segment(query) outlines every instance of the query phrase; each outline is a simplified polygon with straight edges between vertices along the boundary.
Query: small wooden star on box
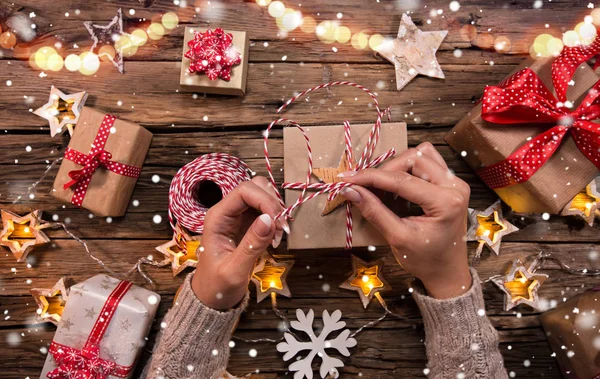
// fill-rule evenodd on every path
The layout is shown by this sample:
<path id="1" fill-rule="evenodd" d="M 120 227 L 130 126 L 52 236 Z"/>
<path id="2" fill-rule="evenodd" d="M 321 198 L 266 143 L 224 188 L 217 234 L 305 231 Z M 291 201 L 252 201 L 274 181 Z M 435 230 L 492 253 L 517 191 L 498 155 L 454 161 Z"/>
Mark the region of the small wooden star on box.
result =
<path id="1" fill-rule="evenodd" d="M 580 192 L 565 206 L 560 215 L 575 215 L 582 218 L 591 226 L 593 226 L 597 211 L 600 209 L 600 194 L 598 190 L 596 180 L 593 180 Z"/>
<path id="2" fill-rule="evenodd" d="M 384 265 L 383 258 L 374 262 L 367 263 L 352 254 L 352 261 L 353 271 L 351 275 L 347 278 L 345 282 L 340 285 L 340 288 L 356 291 L 358 294 L 365 309 L 373 297 L 378 292 L 391 289 L 391 286 L 386 282 L 381 273 Z"/>
<path id="3" fill-rule="evenodd" d="M 539 303 L 538 290 L 541 285 L 548 277 L 548 275 L 534 273 L 534 267 L 526 268 L 519 259 L 516 259 L 507 275 L 492 279 L 492 280 L 505 294 L 504 309 L 508 311 L 520 304 L 525 304 L 530 306 L 535 309 L 539 309 Z"/>
<path id="4" fill-rule="evenodd" d="M 251 281 L 256 285 L 257 299 L 257 304 L 273 293 L 289 297 L 291 297 L 291 293 L 286 281 L 289 272 L 294 264 L 294 261 L 277 261 L 269 254 L 265 252 L 256 264 L 251 275 Z"/>
<path id="5" fill-rule="evenodd" d="M 469 228 L 467 232 L 467 241 L 479 241 L 480 244 L 475 252 L 478 257 L 481 253 L 485 244 L 497 255 L 499 255 L 500 247 L 503 236 L 510 234 L 519 230 L 517 227 L 504 218 L 502 212 L 501 203 L 499 200 L 482 212 L 469 208 L 468 212 L 469 224 Z"/>
<path id="6" fill-rule="evenodd" d="M 449 31 L 442 31 L 424 32 L 417 28 L 410 17 L 405 14 L 403 14 L 397 37 L 397 38 L 383 43 L 374 50 L 395 66 L 397 89 L 398 91 L 405 87 L 411 80 L 419 74 L 441 79 L 446 78 L 437 60 L 435 54 L 448 32 Z"/>
<path id="7" fill-rule="evenodd" d="M 67 277 L 63 277 L 51 288 L 36 288 L 30 289 L 30 293 L 34 298 L 38 307 L 37 310 L 37 322 L 51 322 L 56 325 L 60 323 L 62 314 L 68 298 L 68 294 Z"/>
<path id="8" fill-rule="evenodd" d="M 202 251 L 203 247 L 201 245 L 202 240 L 201 236 L 192 236 L 185 230 L 177 224 L 174 233 L 172 240 L 155 248 L 165 256 L 167 260 L 171 262 L 173 277 L 179 274 L 184 270 L 189 267 L 195 268 L 198 261 L 197 253 Z"/>
<path id="9" fill-rule="evenodd" d="M 356 165 L 354 161 L 348 159 L 348 155 L 346 150 L 344 150 L 339 164 L 337 168 L 313 168 L 313 173 L 322 183 L 334 183 L 341 182 L 342 178 L 338 177 L 338 174 L 352 170 Z M 345 197 L 338 193 L 332 200 L 327 199 L 322 212 L 322 216 L 329 214 L 342 204 L 347 201 Z"/>
<path id="10" fill-rule="evenodd" d="M 24 216 L 20 216 L 7 210 L 1 210 L 1 214 L 3 229 L 0 235 L 0 245 L 8 247 L 11 251 L 18 262 L 23 262 L 31 250 L 36 246 L 45 244 L 50 242 L 50 239 L 40 230 L 50 225 L 41 220 L 41 211 L 36 210 Z"/>
<path id="11" fill-rule="evenodd" d="M 35 114 L 45 119 L 49 122 L 51 137 L 62 134 L 67 129 L 72 137 L 73 132 L 73 127 L 77 122 L 78 118 L 88 96 L 87 92 L 79 92 L 71 94 L 65 94 L 54 86 L 51 86 L 50 94 L 48 102 L 43 106 L 34 111 Z"/>

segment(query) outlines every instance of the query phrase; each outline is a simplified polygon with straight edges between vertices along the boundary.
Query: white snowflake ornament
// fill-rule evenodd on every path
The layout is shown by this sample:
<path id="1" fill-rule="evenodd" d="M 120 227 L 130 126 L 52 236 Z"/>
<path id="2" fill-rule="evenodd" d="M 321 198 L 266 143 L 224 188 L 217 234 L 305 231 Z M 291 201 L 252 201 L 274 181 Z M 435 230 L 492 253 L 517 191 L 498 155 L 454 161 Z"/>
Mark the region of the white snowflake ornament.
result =
<path id="1" fill-rule="evenodd" d="M 309 354 L 305 357 L 294 362 L 289 366 L 289 371 L 296 372 L 293 379 L 313 379 L 312 362 L 317 354 L 322 360 L 320 368 L 320 375 L 322 379 L 330 374 L 336 379 L 339 374 L 337 368 L 343 367 L 344 363 L 340 359 L 331 357 L 327 354 L 326 349 L 334 349 L 345 356 L 350 356 L 349 348 L 356 346 L 357 342 L 354 338 L 350 337 L 350 330 L 344 329 L 335 339 L 327 339 L 332 332 L 342 329 L 346 326 L 345 322 L 341 321 L 342 314 L 340 310 L 334 311 L 331 315 L 325 310 L 322 317 L 323 321 L 323 328 L 318 338 L 313 330 L 314 312 L 311 308 L 306 315 L 301 309 L 297 309 L 296 312 L 297 321 L 292 321 L 290 324 L 293 329 L 306 333 L 310 338 L 310 342 L 306 342 L 298 341 L 291 333 L 284 333 L 285 341 L 277 344 L 277 351 L 285 353 L 283 358 L 285 362 L 297 355 L 300 351 L 309 350 Z"/>

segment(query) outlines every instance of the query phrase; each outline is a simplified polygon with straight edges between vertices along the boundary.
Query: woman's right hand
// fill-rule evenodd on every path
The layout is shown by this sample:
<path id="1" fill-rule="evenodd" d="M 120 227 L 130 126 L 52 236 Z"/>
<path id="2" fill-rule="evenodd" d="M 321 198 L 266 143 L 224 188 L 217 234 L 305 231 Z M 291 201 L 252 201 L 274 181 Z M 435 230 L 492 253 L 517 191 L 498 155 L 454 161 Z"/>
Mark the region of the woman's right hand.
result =
<path id="1" fill-rule="evenodd" d="M 469 289 L 472 282 L 467 259 L 466 234 L 467 210 L 470 193 L 470 188 L 465 182 L 451 173 L 444 160 L 431 143 L 426 142 L 401 154 L 381 167 L 343 173 L 341 179 L 354 185 L 343 190 L 342 194 L 358 208 L 364 217 L 376 227 L 388 241 L 397 260 L 404 269 L 421 280 L 430 296 L 438 298 L 449 298 L 459 296 Z M 400 218 L 382 203 L 367 187 L 375 188 L 396 194 L 400 197 L 423 207 L 424 215 Z"/>

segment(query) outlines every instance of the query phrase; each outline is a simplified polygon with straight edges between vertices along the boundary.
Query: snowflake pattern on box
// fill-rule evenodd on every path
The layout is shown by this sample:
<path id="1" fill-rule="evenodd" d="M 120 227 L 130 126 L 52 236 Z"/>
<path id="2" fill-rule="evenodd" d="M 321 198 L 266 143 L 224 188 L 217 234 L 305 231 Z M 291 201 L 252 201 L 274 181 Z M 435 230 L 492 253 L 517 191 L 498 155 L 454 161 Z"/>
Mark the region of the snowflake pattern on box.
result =
<path id="1" fill-rule="evenodd" d="M 310 342 L 306 342 L 298 341 L 291 333 L 284 333 L 285 341 L 277 344 L 277 351 L 285 353 L 283 360 L 288 361 L 302 351 L 309 350 L 309 354 L 305 358 L 298 359 L 289 366 L 289 371 L 296 372 L 293 379 L 313 379 L 312 362 L 317 354 L 322 360 L 320 368 L 320 374 L 321 378 L 325 378 L 329 374 L 336 379 L 339 375 L 337 368 L 343 367 L 344 363 L 340 359 L 331 357 L 327 354 L 326 349 L 334 349 L 345 356 L 350 356 L 349 348 L 356 346 L 357 342 L 354 338 L 350 337 L 350 331 L 344 328 L 347 324 L 341 320 L 342 314 L 340 310 L 334 311 L 331 315 L 325 310 L 322 317 L 323 321 L 323 329 L 318 337 L 313 330 L 314 312 L 311 308 L 306 315 L 302 310 L 297 309 L 296 312 L 297 321 L 292 321 L 290 324 L 293 329 L 306 333 L 310 338 Z M 340 329 L 344 329 L 335 339 L 327 339 L 331 333 Z"/>

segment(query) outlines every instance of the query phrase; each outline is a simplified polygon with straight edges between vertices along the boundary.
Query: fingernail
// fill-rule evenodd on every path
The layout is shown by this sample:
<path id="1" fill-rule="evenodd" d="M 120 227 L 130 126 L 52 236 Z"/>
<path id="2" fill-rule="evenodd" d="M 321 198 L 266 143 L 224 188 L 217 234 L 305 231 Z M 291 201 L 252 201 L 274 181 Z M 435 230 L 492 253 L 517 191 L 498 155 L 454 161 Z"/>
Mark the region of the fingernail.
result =
<path id="1" fill-rule="evenodd" d="M 282 227 L 284 231 L 288 234 L 290 234 L 290 227 L 287 221 L 288 220 L 283 220 L 282 223 Z"/>
<path id="2" fill-rule="evenodd" d="M 340 192 L 340 194 L 346 198 L 349 201 L 355 204 L 359 204 L 362 199 L 362 196 L 356 191 L 353 189 L 349 187 L 344 187 Z"/>
<path id="3" fill-rule="evenodd" d="M 254 226 L 254 230 L 256 234 L 260 237 L 264 237 L 268 236 L 271 230 L 272 219 L 270 215 L 266 214 L 261 214 L 258 218 L 260 222 L 255 223 Z"/>
<path id="4" fill-rule="evenodd" d="M 359 172 L 357 171 L 345 171 L 347 172 L 343 172 L 337 175 L 337 177 L 350 177 L 354 176 Z"/>
<path id="5" fill-rule="evenodd" d="M 272 244 L 273 248 L 277 248 L 279 246 L 282 239 L 283 233 L 283 231 L 277 230 L 272 241 Z"/>

